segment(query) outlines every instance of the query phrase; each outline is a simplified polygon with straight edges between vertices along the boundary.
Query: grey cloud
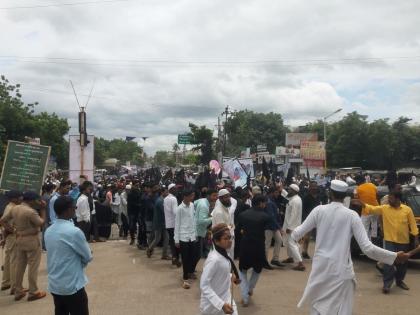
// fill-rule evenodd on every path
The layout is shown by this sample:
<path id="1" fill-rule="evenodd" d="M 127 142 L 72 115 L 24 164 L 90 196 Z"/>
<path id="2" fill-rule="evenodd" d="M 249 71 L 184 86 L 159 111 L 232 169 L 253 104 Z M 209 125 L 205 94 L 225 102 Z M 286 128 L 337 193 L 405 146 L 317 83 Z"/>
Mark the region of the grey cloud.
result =
<path id="1" fill-rule="evenodd" d="M 88 108 L 89 130 L 96 135 L 109 138 L 146 135 L 152 137 L 146 143 L 145 150 L 169 149 L 176 139 L 176 134 L 187 131 L 189 121 L 213 128 L 222 109 L 228 104 L 237 110 L 248 109 L 265 112 L 274 111 L 283 114 L 289 125 L 319 118 L 340 106 L 348 110 L 356 108 L 378 117 L 387 112 L 386 96 L 377 96 L 384 102 L 366 98 L 360 100 L 343 94 L 366 95 L 378 79 L 408 87 L 396 107 L 404 105 L 407 110 L 417 110 L 417 87 L 410 87 L 406 80 L 419 80 L 420 60 L 402 61 L 386 59 L 373 63 L 353 62 L 341 65 L 343 59 L 376 57 L 417 56 L 420 45 L 420 29 L 418 25 L 419 2 L 412 0 L 401 2 L 361 1 L 329 3 L 319 0 L 309 2 L 254 0 L 228 2 L 220 0 L 183 1 L 153 0 L 114 4 L 0 12 L 0 28 L 8 31 L 0 34 L 1 45 L 0 55 L 81 58 L 92 64 L 22 63 L 5 64 L 0 58 L 0 72 L 14 82 L 23 84 L 22 91 L 27 102 L 40 101 L 39 110 L 55 111 L 70 120 L 72 127 L 76 127 L 76 104 L 67 80 L 72 79 L 80 95 L 88 94 L 92 83 L 96 80 L 94 95 Z M 211 63 L 166 63 L 162 60 L 206 62 Z M 5 0 L 3 6 L 18 5 L 12 0 Z M 147 60 L 161 60 L 158 64 L 137 62 Z M 263 61 L 276 60 L 281 62 L 263 63 Z"/>

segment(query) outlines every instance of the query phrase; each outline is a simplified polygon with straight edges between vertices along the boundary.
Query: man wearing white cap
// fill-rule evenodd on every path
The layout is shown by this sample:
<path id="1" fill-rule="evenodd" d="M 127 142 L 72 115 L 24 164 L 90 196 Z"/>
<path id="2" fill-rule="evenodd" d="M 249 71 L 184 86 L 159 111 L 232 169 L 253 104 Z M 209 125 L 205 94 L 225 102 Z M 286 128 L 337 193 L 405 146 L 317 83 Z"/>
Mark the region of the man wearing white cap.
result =
<path id="1" fill-rule="evenodd" d="M 213 227 L 219 224 L 227 224 L 231 232 L 232 238 L 232 247 L 228 250 L 228 254 L 233 260 L 234 258 L 234 216 L 230 209 L 232 206 L 231 196 L 229 190 L 225 189 L 221 189 L 218 193 L 219 198 L 216 202 L 215 207 L 212 213 L 212 227 Z"/>
<path id="2" fill-rule="evenodd" d="M 299 245 L 295 242 L 293 242 L 290 236 L 294 229 L 300 225 L 302 220 L 302 200 L 298 194 L 300 190 L 297 184 L 291 184 L 288 189 L 288 197 L 287 195 L 288 202 L 285 213 L 285 217 L 282 232 L 285 237 L 285 241 L 287 248 L 288 258 L 282 262 L 285 263 L 291 263 L 296 262 L 299 264 L 292 269 L 299 271 L 304 271 L 305 269 L 300 252 Z"/>
<path id="3" fill-rule="evenodd" d="M 343 203 L 348 187 L 345 182 L 334 179 L 331 183 L 331 190 L 330 194 L 331 204 L 318 206 L 311 212 L 303 224 L 295 229 L 291 235 L 292 241 L 297 242 L 307 233 L 315 228 L 317 229 L 317 237 L 311 273 L 304 294 L 297 307 L 309 304 L 311 308 L 311 315 L 327 315 L 331 314 L 346 315 L 352 314 L 354 292 L 355 288 L 355 275 L 351 258 L 350 247 L 351 240 L 354 236 L 364 254 L 373 259 L 390 265 L 406 261 L 409 256 L 403 252 L 395 253 L 382 249 L 373 245 L 368 238 L 360 218 L 356 212 L 345 207 Z"/>
<path id="4" fill-rule="evenodd" d="M 180 254 L 179 249 L 176 248 L 174 238 L 175 219 L 178 206 L 178 202 L 175 196 L 176 192 L 176 185 L 172 183 L 168 187 L 169 194 L 164 199 L 164 203 L 165 225 L 168 233 L 169 239 L 169 244 L 171 249 L 172 255 L 172 264 L 178 266 L 176 267 L 181 267 L 181 262 L 180 264 L 179 258 Z"/>

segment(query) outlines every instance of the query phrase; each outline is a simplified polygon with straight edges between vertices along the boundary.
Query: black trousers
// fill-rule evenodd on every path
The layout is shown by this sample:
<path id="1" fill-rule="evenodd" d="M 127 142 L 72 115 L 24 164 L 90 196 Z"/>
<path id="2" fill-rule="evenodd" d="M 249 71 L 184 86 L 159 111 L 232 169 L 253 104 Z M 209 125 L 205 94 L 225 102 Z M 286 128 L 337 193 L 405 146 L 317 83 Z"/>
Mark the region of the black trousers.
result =
<path id="1" fill-rule="evenodd" d="M 139 223 L 140 225 L 139 218 L 139 214 L 135 213 L 130 213 L 129 216 L 129 228 L 131 239 L 135 240 L 135 236 L 137 228 L 137 223 Z"/>
<path id="2" fill-rule="evenodd" d="M 120 213 L 121 217 L 122 224 L 120 228 L 120 231 L 119 234 L 121 238 L 123 236 L 126 237 L 128 236 L 129 226 L 128 219 L 126 215 L 122 213 L 121 214 Z"/>
<path id="3" fill-rule="evenodd" d="M 167 230 L 169 238 L 169 244 L 173 260 L 174 259 L 180 260 L 179 259 L 179 252 L 180 252 L 178 248 L 176 248 L 174 238 L 174 228 L 168 228 Z"/>
<path id="4" fill-rule="evenodd" d="M 91 226 L 90 222 L 82 221 L 80 222 L 76 222 L 76 226 L 81 229 L 84 234 L 87 241 L 89 242 L 90 240 L 90 234 Z"/>
<path id="5" fill-rule="evenodd" d="M 184 242 L 180 241 L 180 248 L 182 260 L 183 270 L 183 280 L 188 280 L 189 278 L 189 274 L 195 273 L 195 269 L 198 262 L 197 258 L 199 254 L 198 252 L 199 250 L 198 242 L 196 241 Z"/>
<path id="6" fill-rule="evenodd" d="M 80 290 L 73 295 L 65 296 L 53 294 L 55 309 L 55 315 L 89 315 L 88 302 L 88 297 L 84 288 Z"/>
<path id="7" fill-rule="evenodd" d="M 91 216 L 91 235 L 95 236 L 94 237 L 94 240 L 98 241 L 99 239 L 99 228 L 97 220 L 96 214 L 95 214 Z"/>

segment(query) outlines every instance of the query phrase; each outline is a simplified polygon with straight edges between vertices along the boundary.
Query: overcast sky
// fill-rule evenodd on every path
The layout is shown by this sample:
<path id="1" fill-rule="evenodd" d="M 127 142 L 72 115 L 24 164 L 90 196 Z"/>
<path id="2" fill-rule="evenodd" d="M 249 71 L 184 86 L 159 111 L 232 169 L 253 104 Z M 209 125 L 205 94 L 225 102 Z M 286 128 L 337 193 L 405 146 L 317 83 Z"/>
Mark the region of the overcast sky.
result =
<path id="1" fill-rule="evenodd" d="M 150 136 L 144 148 L 149 154 L 161 149 L 170 149 L 178 134 L 188 131 L 188 122 L 215 128 L 217 117 L 228 103 L 235 110 L 246 109 L 265 112 L 275 111 L 282 114 L 287 124 L 297 126 L 322 117 L 342 107 L 344 114 L 355 110 L 374 119 L 406 115 L 420 123 L 420 1 L 334 1 L 285 1 L 247 0 L 233 1 L 211 0 L 136 0 L 84 5 L 15 9 L 8 7 L 80 2 L 89 0 L 1 0 L 0 5 L 0 70 L 12 83 L 21 83 L 25 101 L 40 103 L 38 109 L 56 113 L 69 119 L 72 133 L 77 133 L 77 106 L 68 80 L 73 81 L 81 102 L 85 103 L 91 87 L 95 81 L 93 96 L 87 108 L 89 133 L 106 138 L 133 136 Z"/>

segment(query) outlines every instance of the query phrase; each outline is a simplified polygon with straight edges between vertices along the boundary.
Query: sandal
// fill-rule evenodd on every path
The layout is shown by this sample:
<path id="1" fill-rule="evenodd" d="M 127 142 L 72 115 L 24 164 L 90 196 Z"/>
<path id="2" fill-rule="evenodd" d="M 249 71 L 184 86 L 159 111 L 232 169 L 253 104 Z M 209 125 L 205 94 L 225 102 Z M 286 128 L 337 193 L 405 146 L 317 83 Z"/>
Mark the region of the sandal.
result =
<path id="1" fill-rule="evenodd" d="M 298 265 L 298 266 L 293 267 L 292 269 L 296 271 L 305 271 L 306 270 L 305 266 Z"/>
<path id="2" fill-rule="evenodd" d="M 27 300 L 29 301 L 33 301 L 41 299 L 46 297 L 46 292 L 42 291 L 38 291 L 38 292 L 34 294 L 29 296 Z"/>
<path id="3" fill-rule="evenodd" d="M 19 301 L 26 296 L 26 293 L 23 292 L 17 295 L 15 295 L 14 299 L 15 301 Z"/>

